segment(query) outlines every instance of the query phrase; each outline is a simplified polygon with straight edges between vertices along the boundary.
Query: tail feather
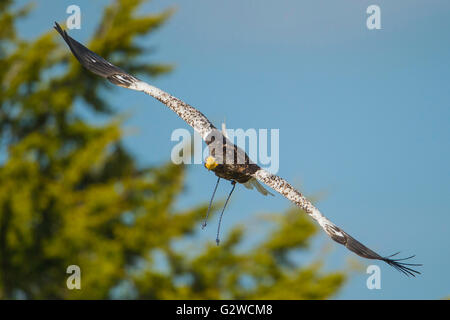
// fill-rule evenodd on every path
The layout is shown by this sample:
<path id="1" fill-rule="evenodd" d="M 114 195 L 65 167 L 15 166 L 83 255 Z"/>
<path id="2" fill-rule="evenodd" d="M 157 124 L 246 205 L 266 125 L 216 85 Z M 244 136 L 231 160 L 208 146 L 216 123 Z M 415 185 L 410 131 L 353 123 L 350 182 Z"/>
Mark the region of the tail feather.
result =
<path id="1" fill-rule="evenodd" d="M 251 179 L 245 183 L 244 184 L 245 188 L 253 190 L 255 187 L 257 190 L 257 191 L 265 196 L 269 195 L 274 196 L 274 195 L 262 186 L 256 179 L 253 178 Z"/>

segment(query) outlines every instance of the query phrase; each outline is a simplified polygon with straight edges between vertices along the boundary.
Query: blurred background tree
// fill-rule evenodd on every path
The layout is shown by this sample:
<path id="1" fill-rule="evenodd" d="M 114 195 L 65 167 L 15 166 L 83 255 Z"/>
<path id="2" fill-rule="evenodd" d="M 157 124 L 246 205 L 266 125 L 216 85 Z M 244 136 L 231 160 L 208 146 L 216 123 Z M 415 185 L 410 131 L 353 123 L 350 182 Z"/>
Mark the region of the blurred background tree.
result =
<path id="1" fill-rule="evenodd" d="M 85 299 L 132 298 L 155 299 L 322 299 L 334 296 L 344 283 L 346 274 L 342 272 L 324 273 L 320 261 L 304 266 L 292 259 L 292 252 L 307 250 L 317 228 L 297 209 L 271 216 L 271 231 L 261 242 L 244 251 L 240 245 L 245 241 L 245 227 L 235 227 L 218 247 L 211 241 L 203 246 L 196 243 L 195 235 L 206 210 L 206 203 L 179 212 L 173 207 L 183 189 L 185 168 L 168 163 L 157 167 L 138 167 L 134 158 L 121 143 L 121 121 L 101 95 L 102 90 L 117 90 L 105 80 L 82 69 L 53 29 L 31 41 L 24 41 L 16 32 L 15 25 L 31 8 L 13 9 L 13 0 L 0 2 L 0 125 L 1 143 L 0 186 L 0 299 L 25 298 L 30 299 Z M 94 51 L 132 73 L 143 76 L 156 76 L 171 70 L 170 66 L 162 64 L 143 64 L 136 62 L 145 50 L 134 42 L 136 37 L 152 32 L 169 18 L 172 10 L 138 17 L 136 13 L 143 0 L 116 0 L 106 7 L 96 32 L 88 45 Z M 86 108 L 108 116 L 110 120 L 105 125 L 94 125 L 77 113 L 73 104 L 81 100 Z M 78 265 L 81 269 L 81 290 L 69 290 L 66 286 L 68 265 Z"/>

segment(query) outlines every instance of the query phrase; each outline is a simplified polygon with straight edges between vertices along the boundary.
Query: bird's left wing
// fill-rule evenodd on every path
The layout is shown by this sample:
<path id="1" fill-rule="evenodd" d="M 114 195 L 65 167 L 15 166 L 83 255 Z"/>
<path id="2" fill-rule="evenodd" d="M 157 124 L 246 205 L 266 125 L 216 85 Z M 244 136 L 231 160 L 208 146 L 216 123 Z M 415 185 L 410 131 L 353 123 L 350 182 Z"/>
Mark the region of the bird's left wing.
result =
<path id="1" fill-rule="evenodd" d="M 71 37 L 55 21 L 55 28 L 68 45 L 72 53 L 83 66 L 90 71 L 109 80 L 113 84 L 130 89 L 143 92 L 155 98 L 164 104 L 177 114 L 181 118 L 196 131 L 201 135 L 205 141 L 209 135 L 219 132 L 211 122 L 199 111 L 186 103 L 156 87 L 150 85 L 129 74 L 106 60 L 90 50 L 80 43 Z"/>
<path id="2" fill-rule="evenodd" d="M 287 181 L 280 177 L 270 173 L 260 167 L 253 175 L 255 178 L 273 189 L 302 209 L 318 223 L 331 239 L 343 245 L 353 252 L 364 258 L 380 260 L 385 262 L 408 276 L 414 276 L 421 273 L 411 268 L 415 266 L 420 266 L 420 264 L 414 264 L 402 262 L 403 261 L 411 258 L 415 256 L 401 259 L 392 259 L 396 254 L 385 257 L 381 256 L 372 250 L 368 248 L 352 237 L 325 217 L 316 207 L 297 190 L 288 183 Z"/>

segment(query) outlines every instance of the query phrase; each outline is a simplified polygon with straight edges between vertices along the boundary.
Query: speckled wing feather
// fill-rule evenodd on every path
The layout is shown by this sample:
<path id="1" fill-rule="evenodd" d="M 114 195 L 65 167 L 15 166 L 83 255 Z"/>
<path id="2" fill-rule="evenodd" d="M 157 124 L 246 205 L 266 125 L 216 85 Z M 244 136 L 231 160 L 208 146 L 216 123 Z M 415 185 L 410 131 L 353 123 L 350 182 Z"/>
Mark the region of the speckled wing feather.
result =
<path id="1" fill-rule="evenodd" d="M 55 22 L 55 28 L 68 45 L 73 54 L 81 64 L 88 70 L 107 79 L 113 84 L 130 89 L 143 92 L 155 98 L 167 106 L 198 132 L 204 140 L 216 129 L 208 119 L 199 111 L 186 103 L 155 87 L 148 84 L 129 74 L 106 60 L 90 50 L 80 43 L 71 37 Z"/>
<path id="2" fill-rule="evenodd" d="M 385 262 L 401 272 L 409 276 L 414 276 L 421 273 L 411 268 L 412 267 L 421 265 L 419 264 L 413 264 L 402 262 L 403 261 L 415 257 L 413 256 L 402 259 L 392 259 L 396 254 L 386 257 L 381 256 L 372 250 L 368 248 L 352 237 L 325 217 L 319 210 L 296 189 L 290 185 L 287 181 L 280 177 L 272 174 L 261 168 L 252 175 L 257 179 L 279 193 L 302 209 L 318 223 L 331 239 L 343 245 L 353 252 L 364 258 L 380 260 Z"/>

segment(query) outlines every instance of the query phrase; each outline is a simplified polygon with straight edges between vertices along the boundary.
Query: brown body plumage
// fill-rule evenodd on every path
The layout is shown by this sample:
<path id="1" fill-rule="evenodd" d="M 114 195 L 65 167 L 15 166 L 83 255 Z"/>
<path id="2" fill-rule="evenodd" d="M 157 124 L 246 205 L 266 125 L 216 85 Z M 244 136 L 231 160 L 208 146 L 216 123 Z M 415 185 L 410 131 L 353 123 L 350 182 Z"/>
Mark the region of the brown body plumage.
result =
<path id="1" fill-rule="evenodd" d="M 208 145 L 210 152 L 210 157 L 213 158 L 217 165 L 207 168 L 215 173 L 219 177 L 231 181 L 235 181 L 239 183 L 245 183 L 253 178 L 253 174 L 261 167 L 251 161 L 248 155 L 240 148 L 233 143 L 218 130 L 213 130 L 212 134 L 206 139 L 206 144 Z"/>
<path id="2" fill-rule="evenodd" d="M 249 174 L 252 170 L 251 165 L 226 164 L 218 164 L 217 167 L 211 170 L 215 173 L 215 175 L 226 180 L 235 181 L 239 183 L 245 183 L 254 177 Z"/>

